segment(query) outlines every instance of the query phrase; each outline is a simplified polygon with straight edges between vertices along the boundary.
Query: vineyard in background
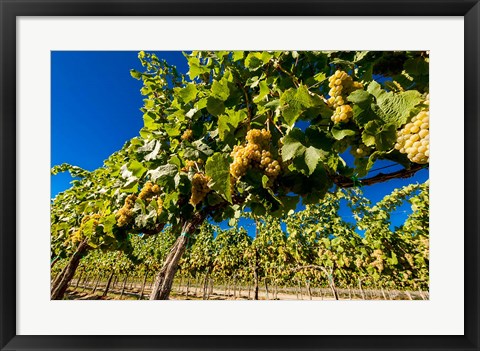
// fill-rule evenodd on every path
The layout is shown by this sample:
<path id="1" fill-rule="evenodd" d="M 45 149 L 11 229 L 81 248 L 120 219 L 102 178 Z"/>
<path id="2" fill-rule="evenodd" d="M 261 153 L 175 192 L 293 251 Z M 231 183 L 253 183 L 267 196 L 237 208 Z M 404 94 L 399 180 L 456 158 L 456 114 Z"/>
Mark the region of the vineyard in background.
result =
<path id="1" fill-rule="evenodd" d="M 194 238 L 190 238 L 186 254 L 181 260 L 172 291 L 174 299 L 308 299 L 312 300 L 339 299 L 428 299 L 428 268 L 429 246 L 428 219 L 428 183 L 411 185 L 396 190 L 372 207 L 359 191 L 341 190 L 327 195 L 319 204 L 307 206 L 305 210 L 293 213 L 282 220 L 269 216 L 257 216 L 247 213 L 242 214 L 253 220 L 257 235 L 252 239 L 243 227 L 238 226 L 238 217 L 230 230 L 209 223 L 203 224 Z M 131 253 L 92 251 L 83 258 L 71 285 L 70 297 L 90 299 L 108 296 L 115 299 L 133 298 L 138 299 L 148 297 L 152 290 L 155 273 L 161 266 L 176 238 L 171 229 L 165 229 L 162 234 L 153 236 L 135 235 L 130 238 L 133 249 Z M 392 213 L 405 201 L 409 201 L 413 211 L 402 226 L 392 229 L 391 220 Z M 339 212 L 342 199 L 349 204 L 355 223 L 346 222 Z M 59 260 L 52 271 L 53 278 L 62 271 L 68 260 Z"/>

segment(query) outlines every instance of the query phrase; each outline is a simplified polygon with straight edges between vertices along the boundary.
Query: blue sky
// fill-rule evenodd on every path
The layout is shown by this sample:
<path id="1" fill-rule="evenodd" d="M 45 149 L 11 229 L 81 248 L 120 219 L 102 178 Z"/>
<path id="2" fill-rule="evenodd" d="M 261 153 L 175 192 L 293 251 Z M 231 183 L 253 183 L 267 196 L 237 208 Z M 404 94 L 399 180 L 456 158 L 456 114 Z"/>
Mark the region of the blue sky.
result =
<path id="1" fill-rule="evenodd" d="M 94 51 L 68 51 L 64 52 L 54 51 L 51 55 L 51 93 L 51 165 L 69 163 L 91 171 L 99 167 L 108 156 L 122 147 L 125 142 L 137 135 L 143 124 L 141 109 L 143 103 L 143 98 L 139 91 L 143 83 L 130 77 L 130 69 L 143 70 L 135 51 L 110 51 L 106 52 Z M 413 178 L 393 180 L 362 188 L 364 194 L 374 203 L 396 188 L 414 182 L 424 182 L 428 177 L 428 170 L 421 170 Z M 157 56 L 165 59 L 184 73 L 189 69 L 181 52 L 156 52 Z M 52 177 L 51 186 L 51 194 L 52 198 L 58 193 L 70 187 L 71 178 L 67 172 Z M 405 205 L 397 210 L 392 222 L 396 226 L 402 223 L 410 211 L 409 205 Z M 398 166 L 371 173 L 370 177 L 379 172 L 389 172 L 402 168 Z M 374 169 L 392 164 L 385 161 L 378 161 L 373 168 Z M 351 220 L 349 211 L 345 208 L 341 212 L 346 220 Z"/>

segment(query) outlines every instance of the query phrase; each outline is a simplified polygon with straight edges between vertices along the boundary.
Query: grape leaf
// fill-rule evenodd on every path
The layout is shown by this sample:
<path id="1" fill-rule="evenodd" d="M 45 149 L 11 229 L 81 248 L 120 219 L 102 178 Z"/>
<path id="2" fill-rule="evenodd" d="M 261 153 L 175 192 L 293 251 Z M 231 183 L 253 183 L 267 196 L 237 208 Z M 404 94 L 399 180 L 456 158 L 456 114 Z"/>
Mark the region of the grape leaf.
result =
<path id="1" fill-rule="evenodd" d="M 214 97 L 210 97 L 207 99 L 207 103 L 206 105 L 208 112 L 215 116 L 217 116 L 224 113 L 225 110 L 225 106 L 222 100 L 220 100 Z"/>
<path id="2" fill-rule="evenodd" d="M 205 167 L 206 175 L 211 177 L 211 183 L 209 184 L 210 188 L 211 188 L 224 197 L 227 201 L 232 202 L 231 195 L 230 170 L 230 164 L 228 160 L 227 156 L 221 153 L 216 153 L 207 159 Z"/>
<path id="3" fill-rule="evenodd" d="M 282 153 L 282 157 L 283 161 L 287 161 L 304 153 L 306 148 L 303 144 L 305 140 L 304 135 L 300 129 L 294 127 L 283 139 Z"/>
<path id="4" fill-rule="evenodd" d="M 224 78 L 223 78 L 219 81 L 215 80 L 213 81 L 211 90 L 212 92 L 212 96 L 222 101 L 223 101 L 227 100 L 230 94 L 230 91 L 228 87 L 228 81 Z M 207 103 L 207 107 L 208 109 L 208 105 Z"/>
<path id="5" fill-rule="evenodd" d="M 226 115 L 224 114 L 220 115 L 218 119 L 218 126 L 219 136 L 221 140 L 225 140 L 226 134 L 234 131 L 238 127 L 239 123 L 243 122 L 247 116 L 246 112 L 243 110 L 236 111 L 234 110 L 226 110 Z"/>
<path id="6" fill-rule="evenodd" d="M 260 90 L 259 95 L 255 96 L 253 100 L 254 103 L 258 103 L 264 99 L 268 94 L 270 91 L 267 84 L 263 79 L 259 84 Z"/>
<path id="7" fill-rule="evenodd" d="M 167 164 L 157 167 L 156 169 L 148 171 L 147 174 L 150 175 L 151 182 L 155 182 L 159 179 L 171 178 L 172 179 L 178 172 L 178 167 L 175 165 L 171 164 Z"/>
<path id="8" fill-rule="evenodd" d="M 196 84 L 190 83 L 183 88 L 176 88 L 176 91 L 180 98 L 184 103 L 188 103 L 192 101 L 196 98 L 197 92 Z"/>
<path id="9" fill-rule="evenodd" d="M 311 175 L 315 170 L 317 166 L 318 162 L 324 158 L 326 154 L 323 150 L 317 149 L 311 146 L 305 149 L 305 162 L 308 167 L 309 171 L 309 175 Z"/>
<path id="10" fill-rule="evenodd" d="M 356 131 L 354 130 L 343 128 L 341 128 L 336 126 L 331 129 L 332 136 L 337 140 L 341 140 L 346 137 L 348 136 L 352 136 L 356 134 Z"/>
<path id="11" fill-rule="evenodd" d="M 314 107 L 320 104 L 318 96 L 316 100 L 310 93 L 305 85 L 300 85 L 297 89 L 293 88 L 288 89 L 281 95 L 280 99 L 282 114 L 287 125 L 293 126 L 296 121 L 300 116 L 303 112 L 309 108 Z"/>

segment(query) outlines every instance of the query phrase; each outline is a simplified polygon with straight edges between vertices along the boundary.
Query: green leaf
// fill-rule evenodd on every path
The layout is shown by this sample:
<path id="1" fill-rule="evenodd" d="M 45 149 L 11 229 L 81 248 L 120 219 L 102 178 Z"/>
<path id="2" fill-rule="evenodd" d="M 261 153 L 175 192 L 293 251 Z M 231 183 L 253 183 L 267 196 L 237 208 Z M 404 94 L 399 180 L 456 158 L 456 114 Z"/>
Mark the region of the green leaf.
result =
<path id="1" fill-rule="evenodd" d="M 381 95 L 387 93 L 380 87 L 382 86 L 375 81 L 373 81 L 368 85 L 367 90 L 368 92 L 377 98 L 379 98 Z"/>
<path id="2" fill-rule="evenodd" d="M 204 73 L 208 73 L 209 69 L 201 64 L 198 58 L 191 56 L 193 57 L 188 57 L 189 71 L 188 73 L 191 80 L 195 79 L 198 76 Z"/>
<path id="3" fill-rule="evenodd" d="M 270 91 L 267 84 L 263 79 L 259 84 L 260 90 L 260 92 L 253 100 L 254 103 L 258 103 L 264 99 L 268 94 Z"/>
<path id="4" fill-rule="evenodd" d="M 263 216 L 265 213 L 266 215 L 266 210 L 264 206 L 260 203 L 256 202 L 253 202 L 249 204 L 253 214 L 257 216 Z"/>
<path id="5" fill-rule="evenodd" d="M 305 110 L 309 108 L 317 105 L 315 100 L 310 94 L 307 87 L 305 85 L 301 85 L 298 89 L 292 88 L 288 89 L 281 95 L 280 100 L 282 111 L 282 115 L 284 118 L 286 123 L 291 127 Z"/>
<path id="6" fill-rule="evenodd" d="M 271 59 L 272 55 L 265 51 L 263 52 L 252 52 L 248 54 L 245 60 L 245 65 L 250 71 L 254 71 L 256 70 L 265 64 Z"/>
<path id="7" fill-rule="evenodd" d="M 362 60 L 369 52 L 370 51 L 358 51 L 355 53 L 354 62 L 358 62 Z"/>
<path id="8" fill-rule="evenodd" d="M 347 100 L 353 103 L 358 104 L 362 104 L 371 102 L 371 98 L 369 93 L 367 91 L 361 90 L 356 90 L 350 94 L 347 98 Z"/>
<path id="9" fill-rule="evenodd" d="M 155 145 L 154 149 L 151 152 L 144 156 L 144 159 L 147 161 L 151 161 L 156 159 L 158 155 L 161 148 L 161 143 L 157 141 L 155 141 Z"/>
<path id="10" fill-rule="evenodd" d="M 297 128 L 293 128 L 283 139 L 282 153 L 282 157 L 283 161 L 287 161 L 291 159 L 304 154 L 306 149 L 304 145 L 305 139 L 303 132 Z"/>
<path id="11" fill-rule="evenodd" d="M 379 84 L 374 81 L 372 81 L 369 85 L 367 90 L 376 97 L 376 107 L 375 111 L 385 123 L 392 123 L 398 128 L 407 123 L 410 114 L 415 107 L 417 105 L 421 102 L 422 98 L 420 93 L 415 90 L 411 90 L 399 93 L 389 92 L 388 93 L 382 89 Z"/>
<path id="12" fill-rule="evenodd" d="M 244 51 L 233 51 L 233 56 L 232 58 L 235 63 L 237 61 L 243 59 L 244 55 Z"/>
<path id="13" fill-rule="evenodd" d="M 133 160 L 129 165 L 128 169 L 129 169 L 136 178 L 141 178 L 143 175 L 147 170 L 141 163 L 135 160 Z"/>
<path id="14" fill-rule="evenodd" d="M 188 103 L 192 101 L 196 98 L 197 91 L 196 84 L 192 83 L 188 83 L 184 88 L 176 88 L 177 93 L 182 101 L 185 103 Z"/>
<path id="15" fill-rule="evenodd" d="M 404 65 L 404 68 L 407 73 L 411 75 L 416 76 L 428 75 L 429 73 L 429 63 L 425 61 L 426 60 L 422 57 L 418 57 L 416 58 L 412 58 L 407 60 Z"/>
<path id="16" fill-rule="evenodd" d="M 212 86 L 211 90 L 212 92 L 212 96 L 222 101 L 224 101 L 228 99 L 230 92 L 229 88 L 228 87 L 228 82 L 226 79 L 222 78 L 220 81 L 214 80 Z M 207 107 L 208 109 L 208 105 L 207 103 Z"/>
<path id="17" fill-rule="evenodd" d="M 269 180 L 268 176 L 264 175 L 262 177 L 262 184 L 263 188 L 267 188 L 267 184 Z"/>
<path id="18" fill-rule="evenodd" d="M 116 224 L 116 220 L 115 215 L 113 212 L 111 215 L 105 216 L 101 218 L 101 223 L 99 223 L 103 226 L 103 230 L 107 236 L 115 237 L 113 233 L 113 229 Z"/>
<path id="19" fill-rule="evenodd" d="M 209 156 L 213 154 L 213 150 L 204 142 L 201 140 L 197 140 L 192 143 L 192 144 L 196 149 L 197 150 L 206 155 Z"/>
<path id="20" fill-rule="evenodd" d="M 386 151 L 391 149 L 395 143 L 397 138 L 396 130 L 396 126 L 392 124 L 388 124 L 383 126 L 379 134 L 376 135 L 375 142 L 377 150 L 382 151 Z"/>
<path id="21" fill-rule="evenodd" d="M 226 134 L 234 131 L 238 127 L 239 123 L 243 122 L 247 116 L 247 113 L 243 110 L 236 111 L 234 110 L 226 110 L 226 115 L 224 114 L 219 116 L 218 120 L 219 136 L 221 140 L 225 140 Z"/>
<path id="22" fill-rule="evenodd" d="M 341 140 L 346 137 L 350 136 L 354 136 L 356 133 L 356 131 L 354 130 L 343 128 L 339 128 L 336 126 L 334 126 L 331 130 L 332 136 L 337 140 Z"/>
<path id="23" fill-rule="evenodd" d="M 224 113 L 225 109 L 225 106 L 222 100 L 220 100 L 214 97 L 209 97 L 207 100 L 207 104 L 206 106 L 209 113 L 215 116 L 218 116 Z"/>
<path id="24" fill-rule="evenodd" d="M 309 175 L 311 175 L 315 170 L 319 161 L 325 157 L 325 152 L 322 150 L 317 149 L 311 146 L 305 150 L 305 163 L 307 164 L 309 171 Z"/>
<path id="25" fill-rule="evenodd" d="M 354 105 L 353 108 L 353 119 L 356 124 L 360 127 L 364 127 L 367 123 L 378 118 L 378 116 L 371 110 L 370 106 L 363 107 L 365 106 L 360 107 L 360 105 Z"/>
<path id="26" fill-rule="evenodd" d="M 211 177 L 211 184 L 208 185 L 218 193 L 222 195 L 227 201 L 232 202 L 231 195 L 230 170 L 230 164 L 228 160 L 227 156 L 221 153 L 216 153 L 207 159 L 205 169 L 207 176 Z"/>
<path id="27" fill-rule="evenodd" d="M 420 103 L 422 99 L 421 94 L 417 91 L 412 90 L 396 94 L 392 92 L 382 95 L 377 101 L 378 106 L 383 113 L 379 116 L 387 123 L 393 123 L 398 128 L 407 123 L 410 114 L 414 107 Z"/>
<path id="28" fill-rule="evenodd" d="M 367 146 L 374 146 L 375 144 L 375 135 L 373 135 L 368 132 L 364 132 L 363 134 L 362 132 L 362 142 Z"/>
<path id="29" fill-rule="evenodd" d="M 148 112 L 143 115 L 144 125 L 145 128 L 151 131 L 158 130 L 160 125 L 157 123 L 155 123 L 155 116 L 153 113 L 149 112 Z"/>
<path id="30" fill-rule="evenodd" d="M 133 69 L 131 69 L 130 72 L 131 76 L 136 79 L 138 80 L 141 79 L 142 75 L 141 72 L 139 72 Z"/>
<path id="31" fill-rule="evenodd" d="M 280 100 L 279 99 L 275 99 L 271 101 L 270 101 L 264 105 L 264 108 L 271 110 L 277 110 L 279 108 L 280 104 Z"/>
<path id="32" fill-rule="evenodd" d="M 148 171 L 147 174 L 149 174 L 152 182 L 156 182 L 159 179 L 173 178 L 178 172 L 178 167 L 175 165 L 171 164 L 167 164 L 165 165 L 159 166 L 159 167 L 153 170 Z"/>
<path id="33" fill-rule="evenodd" d="M 327 77 L 325 73 L 321 72 L 316 74 L 315 73 L 314 77 L 313 77 L 316 82 L 320 82 L 324 81 Z"/>

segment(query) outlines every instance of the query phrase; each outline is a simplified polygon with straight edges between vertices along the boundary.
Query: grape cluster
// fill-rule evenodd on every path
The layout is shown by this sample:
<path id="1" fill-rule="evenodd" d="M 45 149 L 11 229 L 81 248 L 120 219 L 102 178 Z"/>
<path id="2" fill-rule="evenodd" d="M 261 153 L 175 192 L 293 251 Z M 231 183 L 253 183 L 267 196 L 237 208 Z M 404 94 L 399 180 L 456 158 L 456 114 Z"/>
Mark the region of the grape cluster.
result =
<path id="1" fill-rule="evenodd" d="M 420 164 L 424 164 L 429 163 L 429 111 L 428 107 L 421 111 L 414 117 L 412 118 L 411 122 L 405 125 L 402 129 L 397 132 L 397 141 L 394 148 L 398 150 L 402 153 L 407 154 L 408 159 L 412 162 Z M 428 97 L 424 104 L 429 105 Z"/>
<path id="2" fill-rule="evenodd" d="M 163 201 L 159 196 L 157 199 L 157 204 L 158 208 L 157 211 L 157 215 L 160 215 L 162 213 L 163 209 Z"/>
<path id="3" fill-rule="evenodd" d="M 187 140 L 187 141 L 191 139 L 193 136 L 193 131 L 190 129 L 186 129 L 188 130 L 185 130 L 181 137 L 182 140 Z"/>
<path id="4" fill-rule="evenodd" d="M 205 197 L 210 190 L 208 183 L 209 182 L 211 178 L 201 173 L 195 173 L 192 179 L 192 194 L 189 202 L 194 206 L 201 202 Z"/>
<path id="5" fill-rule="evenodd" d="M 350 76 L 344 71 L 337 70 L 329 79 L 329 85 L 330 90 L 329 93 L 330 97 L 328 100 L 328 104 L 335 109 L 335 111 L 331 118 L 334 123 L 347 122 L 353 116 L 353 112 L 351 106 L 345 103 L 347 97 L 352 91 L 363 88 L 362 84 L 358 82 L 354 82 L 351 76 Z"/>
<path id="6" fill-rule="evenodd" d="M 271 137 L 271 133 L 264 129 L 251 129 L 246 136 L 247 143 L 244 145 L 235 145 L 231 155 L 234 160 L 230 167 L 230 173 L 232 177 L 232 183 L 233 183 L 243 176 L 250 167 L 259 167 L 269 178 L 271 182 L 278 176 L 281 170 L 281 166 L 278 160 L 275 160 L 269 148 Z"/>
<path id="7" fill-rule="evenodd" d="M 370 264 L 371 266 L 378 269 L 379 272 L 382 272 L 384 269 L 384 265 L 383 254 L 382 250 L 378 249 L 377 249 L 373 251 L 372 256 L 376 259 L 371 263 Z"/>
<path id="8" fill-rule="evenodd" d="M 335 123 L 346 122 L 352 118 L 353 116 L 353 111 L 351 106 L 349 105 L 343 105 L 336 107 L 334 114 L 331 116 L 331 120 Z"/>
<path id="9" fill-rule="evenodd" d="M 260 168 L 264 170 L 266 175 L 270 178 L 276 178 L 279 174 L 281 170 L 281 169 L 280 165 L 278 161 L 273 159 L 273 157 L 270 151 L 266 150 L 262 150 L 260 164 Z"/>
<path id="10" fill-rule="evenodd" d="M 72 234 L 71 239 L 74 244 L 79 242 L 83 240 L 84 239 L 83 230 L 87 222 L 89 222 L 92 218 L 93 220 L 93 228 L 95 228 L 99 225 L 100 215 L 101 214 L 94 214 L 92 215 L 85 215 L 82 219 L 80 224 L 80 228 Z"/>
<path id="11" fill-rule="evenodd" d="M 123 207 L 116 213 L 117 226 L 121 227 L 127 225 L 131 220 L 134 214 L 133 213 L 133 208 L 135 204 L 137 197 L 135 194 L 131 194 L 126 197 Z"/>
<path id="12" fill-rule="evenodd" d="M 129 194 L 125 200 L 123 207 L 116 212 L 117 225 L 120 227 L 127 225 L 132 219 L 134 215 L 133 209 L 138 195 L 133 194 Z M 158 201 L 162 201 L 159 196 L 161 190 L 158 185 L 149 181 L 145 183 L 138 196 L 139 199 L 147 203 L 157 197 L 157 205 Z M 159 206 L 159 210 L 158 214 L 162 213 L 161 212 L 161 206 Z"/>
<path id="13" fill-rule="evenodd" d="M 160 192 L 160 188 L 157 184 L 153 184 L 153 183 L 149 181 L 147 182 L 146 182 L 139 195 L 139 199 L 149 202 L 153 197 L 158 195 Z"/>
<path id="14" fill-rule="evenodd" d="M 363 88 L 363 84 L 359 82 L 354 82 L 351 76 L 350 76 L 344 71 L 337 70 L 329 79 L 329 85 L 330 90 L 329 92 L 330 98 L 328 101 L 329 105 L 336 108 L 345 104 L 346 97 L 355 90 Z"/>
<path id="15" fill-rule="evenodd" d="M 355 261 L 355 265 L 358 269 L 359 268 L 363 267 L 364 263 L 361 257 L 357 257 Z"/>

